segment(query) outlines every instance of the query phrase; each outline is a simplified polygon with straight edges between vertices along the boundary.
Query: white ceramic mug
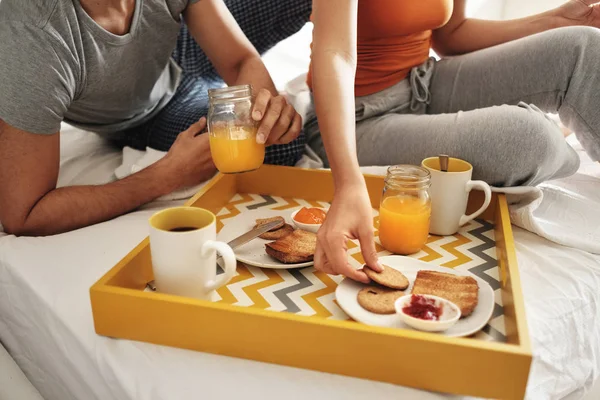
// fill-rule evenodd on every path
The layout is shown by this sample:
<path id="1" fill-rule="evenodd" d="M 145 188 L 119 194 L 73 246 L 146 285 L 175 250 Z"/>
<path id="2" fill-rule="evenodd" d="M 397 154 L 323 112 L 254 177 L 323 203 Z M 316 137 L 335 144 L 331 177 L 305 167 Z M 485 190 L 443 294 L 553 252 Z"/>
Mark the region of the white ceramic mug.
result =
<path id="1" fill-rule="evenodd" d="M 471 181 L 473 168 L 470 163 L 456 158 L 449 158 L 448 172 L 441 172 L 439 157 L 431 157 L 422 161 L 422 166 L 430 171 L 431 179 L 430 195 L 432 207 L 430 225 L 430 233 L 443 236 L 456 234 L 459 228 L 480 215 L 487 209 L 491 201 L 492 193 L 489 185 L 482 181 Z M 480 209 L 470 215 L 465 215 L 468 203 L 469 193 L 474 189 L 481 189 L 485 195 L 484 203 Z"/>
<path id="2" fill-rule="evenodd" d="M 153 215 L 150 219 L 150 245 L 155 285 L 158 292 L 207 300 L 211 300 L 215 290 L 224 285 L 234 276 L 236 268 L 236 260 L 233 250 L 225 243 L 216 241 L 216 216 L 208 210 L 192 207 L 176 207 L 163 210 Z M 217 251 L 223 256 L 225 273 L 217 277 L 216 272 L 216 255 Z"/>

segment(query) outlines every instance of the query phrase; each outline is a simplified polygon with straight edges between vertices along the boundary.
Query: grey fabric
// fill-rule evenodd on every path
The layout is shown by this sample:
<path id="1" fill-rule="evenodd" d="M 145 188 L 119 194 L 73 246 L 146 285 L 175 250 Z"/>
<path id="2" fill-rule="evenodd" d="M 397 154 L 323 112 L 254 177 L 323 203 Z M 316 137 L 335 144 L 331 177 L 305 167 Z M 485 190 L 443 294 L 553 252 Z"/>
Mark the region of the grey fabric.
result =
<path id="1" fill-rule="evenodd" d="M 545 113 L 558 113 L 562 122 L 574 132 L 593 160 L 600 160 L 600 66 L 600 30 L 586 27 L 568 27 L 549 31 L 473 53 L 436 61 L 432 59 L 412 70 L 409 77 L 395 86 L 375 94 L 356 99 L 358 159 L 361 165 L 420 164 L 422 159 L 442 153 L 467 160 L 474 166 L 474 177 L 496 186 L 536 185 L 546 180 L 564 177 L 575 173 L 580 165 L 576 152 L 565 142 L 560 129 Z M 307 118 L 305 128 L 309 144 L 320 156 L 326 159 L 316 117 L 313 110 Z"/>
<path id="2" fill-rule="evenodd" d="M 113 35 L 96 24 L 83 9 L 78 0 L 3 0 L 0 5 L 0 118 L 20 129 L 35 133 L 52 134 L 59 130 L 61 120 L 81 128 L 99 133 L 113 133 L 144 122 L 158 112 L 172 97 L 180 78 L 180 69 L 171 58 L 181 25 L 181 14 L 190 0 L 137 0 L 130 32 L 122 36 Z"/>

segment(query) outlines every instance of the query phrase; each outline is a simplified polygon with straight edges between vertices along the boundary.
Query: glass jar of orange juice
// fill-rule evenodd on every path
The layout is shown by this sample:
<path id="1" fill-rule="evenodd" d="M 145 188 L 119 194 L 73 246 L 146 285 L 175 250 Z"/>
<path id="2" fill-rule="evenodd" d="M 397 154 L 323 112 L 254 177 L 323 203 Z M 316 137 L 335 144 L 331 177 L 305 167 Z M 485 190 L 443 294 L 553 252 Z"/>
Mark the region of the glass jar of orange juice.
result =
<path id="1" fill-rule="evenodd" d="M 379 236 L 382 246 L 387 250 L 395 254 L 406 255 L 417 253 L 423 248 L 428 239 L 431 209 L 431 200 L 428 192 L 431 177 L 429 171 L 422 167 L 407 165 L 399 165 L 388 168 L 379 214 Z"/>
<path id="2" fill-rule="evenodd" d="M 256 142 L 258 124 L 252 119 L 253 99 L 251 85 L 242 85 L 231 87 L 212 89 L 208 91 L 209 97 L 208 126 L 212 158 L 218 170 L 223 173 L 238 173 L 250 171 L 257 169 L 263 164 L 265 155 L 265 145 Z"/>

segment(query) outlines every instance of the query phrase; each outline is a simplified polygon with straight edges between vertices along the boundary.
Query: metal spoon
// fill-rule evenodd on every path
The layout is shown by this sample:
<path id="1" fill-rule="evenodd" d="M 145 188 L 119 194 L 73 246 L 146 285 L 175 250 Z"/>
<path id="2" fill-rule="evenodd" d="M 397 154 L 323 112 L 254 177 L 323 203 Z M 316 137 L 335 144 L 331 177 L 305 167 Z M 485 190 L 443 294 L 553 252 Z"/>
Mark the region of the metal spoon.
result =
<path id="1" fill-rule="evenodd" d="M 440 164 L 440 168 L 442 172 L 447 172 L 448 170 L 449 160 L 449 156 L 447 155 L 443 155 L 443 154 L 438 156 L 439 158 Z"/>

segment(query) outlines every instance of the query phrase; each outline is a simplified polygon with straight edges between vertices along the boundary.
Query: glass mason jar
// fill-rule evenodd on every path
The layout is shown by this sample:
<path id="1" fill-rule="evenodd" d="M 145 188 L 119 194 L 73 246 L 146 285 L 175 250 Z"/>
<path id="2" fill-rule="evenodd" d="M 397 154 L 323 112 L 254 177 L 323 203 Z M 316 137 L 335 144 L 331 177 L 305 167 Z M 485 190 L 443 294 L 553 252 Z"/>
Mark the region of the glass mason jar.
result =
<path id="1" fill-rule="evenodd" d="M 213 160 L 218 170 L 223 173 L 238 173 L 256 170 L 263 164 L 265 155 L 265 145 L 256 142 L 258 124 L 252 119 L 253 99 L 252 87 L 248 85 L 212 89 L 208 91 L 209 98 L 208 125 L 211 152 Z"/>
<path id="2" fill-rule="evenodd" d="M 396 254 L 407 255 L 419 252 L 427 242 L 429 231 L 431 208 L 431 200 L 428 192 L 431 182 L 430 172 L 425 168 L 409 165 L 398 165 L 388 168 L 385 184 L 380 206 L 379 221 L 379 236 L 382 246 L 387 250 Z"/>

